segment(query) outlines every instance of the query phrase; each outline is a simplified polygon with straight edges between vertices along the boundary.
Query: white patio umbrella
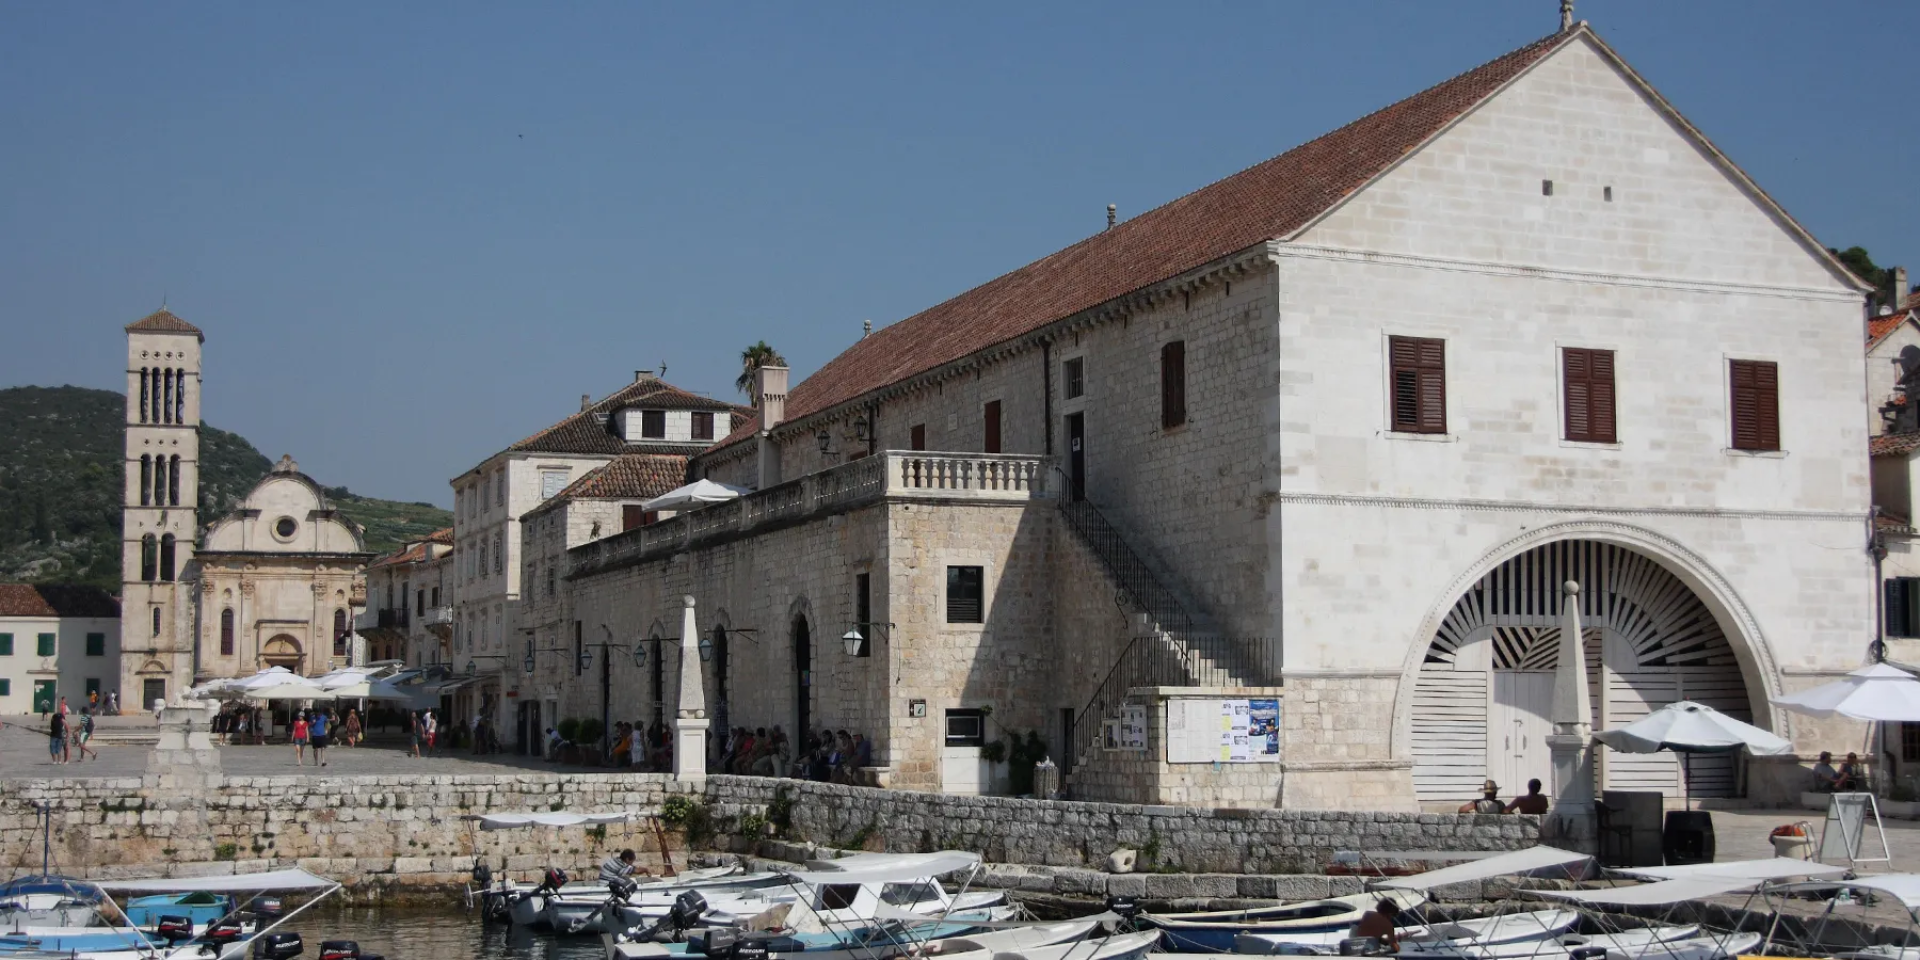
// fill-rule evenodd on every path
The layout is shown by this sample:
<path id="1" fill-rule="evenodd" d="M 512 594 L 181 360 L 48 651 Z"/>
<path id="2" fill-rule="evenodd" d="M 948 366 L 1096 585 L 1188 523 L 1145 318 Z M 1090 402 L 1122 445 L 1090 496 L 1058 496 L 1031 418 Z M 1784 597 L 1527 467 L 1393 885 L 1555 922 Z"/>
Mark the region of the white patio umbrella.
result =
<path id="1" fill-rule="evenodd" d="M 1816 717 L 1826 718 L 1838 715 L 1857 720 L 1920 722 L 1920 680 L 1908 672 L 1884 663 L 1875 663 L 1850 672 L 1842 679 L 1781 697 L 1771 698 L 1771 702 L 1786 709 Z"/>
<path id="2" fill-rule="evenodd" d="M 336 694 L 308 681 L 297 677 L 290 681 L 269 686 L 259 686 L 247 688 L 240 695 L 247 699 L 268 701 L 273 700 L 308 700 L 315 701 L 332 700 L 336 698 Z"/>
<path id="3" fill-rule="evenodd" d="M 752 491 L 742 488 L 720 483 L 703 478 L 662 495 L 643 502 L 641 506 L 644 511 L 678 510 L 687 507 L 730 500 Z"/>
<path id="4" fill-rule="evenodd" d="M 1646 717 L 1617 729 L 1596 733 L 1593 739 L 1611 748 L 1628 753 L 1653 753 L 1665 750 L 1680 754 L 1682 758 L 1683 805 L 1687 801 L 1688 757 L 1694 753 L 1730 753 L 1744 749 L 1752 755 L 1765 756 L 1789 755 L 1794 751 L 1791 742 L 1768 731 L 1737 720 L 1698 702 L 1678 701 L 1655 710 Z"/>

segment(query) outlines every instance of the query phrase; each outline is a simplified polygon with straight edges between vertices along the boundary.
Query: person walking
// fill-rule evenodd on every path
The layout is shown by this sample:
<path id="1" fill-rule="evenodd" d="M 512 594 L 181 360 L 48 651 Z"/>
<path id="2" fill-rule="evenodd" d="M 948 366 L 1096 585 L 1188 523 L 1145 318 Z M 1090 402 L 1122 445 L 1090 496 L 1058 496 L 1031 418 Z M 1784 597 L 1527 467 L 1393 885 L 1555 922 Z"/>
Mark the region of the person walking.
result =
<path id="1" fill-rule="evenodd" d="M 436 742 L 436 735 L 438 731 L 438 724 L 431 709 L 424 712 L 423 723 L 423 730 L 426 754 L 431 755 L 434 750 Z"/>
<path id="2" fill-rule="evenodd" d="M 329 732 L 331 728 L 328 712 L 324 710 L 316 710 L 309 726 L 309 734 L 313 755 L 317 765 L 323 767 L 327 765 L 324 759 L 324 750 L 328 746 Z"/>
<path id="3" fill-rule="evenodd" d="M 360 718 L 356 708 L 349 708 L 343 727 L 343 738 L 345 746 L 352 747 L 357 745 L 363 733 Z"/>
<path id="4" fill-rule="evenodd" d="M 49 724 L 49 746 L 51 758 L 50 763 L 65 763 L 64 754 L 66 750 L 67 734 L 67 726 L 65 716 L 56 711 L 50 715 Z"/>
<path id="5" fill-rule="evenodd" d="M 72 737 L 73 744 L 79 748 L 82 763 L 90 754 L 97 762 L 99 754 L 88 746 L 94 727 L 94 718 L 90 707 L 83 707 L 80 712 L 79 719 Z"/>
<path id="6" fill-rule="evenodd" d="M 69 714 L 69 709 L 66 696 L 60 696 L 58 704 L 57 712 L 64 717 Z"/>
<path id="7" fill-rule="evenodd" d="M 295 749 L 297 766 L 304 766 L 305 749 L 309 740 L 310 726 L 303 712 L 295 712 L 291 730 L 291 741 Z"/>
<path id="8" fill-rule="evenodd" d="M 416 758 L 421 758 L 420 745 L 422 734 L 422 721 L 419 713 L 410 711 L 408 715 L 409 719 L 409 757 Z"/>
<path id="9" fill-rule="evenodd" d="M 117 691 L 110 691 L 107 696 L 107 708 L 109 715 L 119 715 L 120 711 L 118 701 Z"/>

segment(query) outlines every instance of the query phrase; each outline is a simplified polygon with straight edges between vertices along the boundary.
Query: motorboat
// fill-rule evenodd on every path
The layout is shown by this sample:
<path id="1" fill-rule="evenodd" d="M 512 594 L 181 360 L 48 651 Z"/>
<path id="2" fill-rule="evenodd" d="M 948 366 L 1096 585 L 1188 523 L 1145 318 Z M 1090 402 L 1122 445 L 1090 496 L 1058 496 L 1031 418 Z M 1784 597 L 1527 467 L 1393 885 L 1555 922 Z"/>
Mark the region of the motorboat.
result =
<path id="1" fill-rule="evenodd" d="M 964 921 L 908 922 L 891 921 L 851 931 L 768 935 L 744 935 L 749 940 L 765 948 L 770 956 L 804 952 L 810 960 L 862 960 L 908 952 L 930 955 L 945 954 L 954 939 L 964 937 L 970 948 L 978 947 L 1000 952 L 1025 953 L 1032 948 L 1083 941 L 1100 928 L 1099 918 L 1051 923 L 1039 923 L 984 931 Z M 630 942 L 613 935 L 603 935 L 608 960 L 685 960 L 711 955 L 715 942 L 710 931 L 680 943 Z"/>
<path id="2" fill-rule="evenodd" d="M 479 905 L 484 921 L 506 921 L 515 926 L 540 929 L 548 925 L 547 905 L 555 897 L 589 899 L 596 904 L 605 899 L 607 886 L 596 878 L 575 880 L 556 867 L 545 868 L 538 883 L 522 884 L 504 876 L 496 878 L 491 867 L 478 857 L 476 840 L 476 857 L 467 890 L 468 906 Z M 569 811 L 536 811 L 468 815 L 461 818 L 478 831 L 590 828 L 631 822 L 639 817 L 633 812 L 578 813 Z M 708 871 L 692 871 L 675 879 L 685 882 L 694 877 L 708 875 Z M 710 873 L 715 876 L 733 872 L 738 868 L 718 868 Z"/>
<path id="3" fill-rule="evenodd" d="M 90 927 L 102 922 L 98 911 L 103 897 L 92 884 L 80 879 L 47 874 L 18 877 L 0 885 L 0 923 L 6 931 L 28 926 L 45 927 Z"/>
<path id="4" fill-rule="evenodd" d="M 1141 932 L 1120 934 L 1103 938 L 1026 948 L 1017 951 L 1017 955 L 1027 960 L 1141 960 L 1160 942 L 1161 934 L 1156 929 Z M 991 960 L 998 955 L 1013 951 L 999 951 L 981 944 L 976 938 L 952 938 L 939 942 L 941 960 Z"/>
<path id="5" fill-rule="evenodd" d="M 60 929 L 0 935 L 0 960 L 242 960 L 250 955 L 256 960 L 292 960 L 305 948 L 299 934 L 278 929 L 288 921 L 339 890 L 339 883 L 299 870 L 286 870 L 207 877 L 101 881 L 96 886 L 106 904 L 114 892 L 156 896 L 178 896 L 199 893 L 229 896 L 244 893 L 256 894 L 246 909 L 203 924 L 196 924 L 186 915 L 159 915 L 152 930 L 133 927 Z M 311 895 L 293 911 L 282 911 L 279 899 L 266 894 L 285 891 Z"/>
<path id="6" fill-rule="evenodd" d="M 1344 932 L 1384 899 L 1391 899 L 1405 911 L 1426 902 L 1425 892 L 1418 890 L 1399 890 L 1293 902 L 1251 909 L 1163 914 L 1141 913 L 1139 920 L 1163 932 L 1167 946 L 1183 951 L 1207 953 L 1233 951 L 1236 937 L 1242 934 L 1316 934 Z"/>
<path id="7" fill-rule="evenodd" d="M 1519 960 L 1532 957 L 1553 958 L 1594 955 L 1588 952 L 1597 947 L 1616 957 L 1638 956 L 1644 951 L 1649 958 L 1664 956 L 1660 951 L 1647 949 L 1663 945 L 1680 945 L 1707 938 L 1697 925 L 1668 925 L 1589 935 L 1566 933 L 1551 938 L 1515 939 L 1498 942 L 1481 942 L 1470 940 L 1446 940 L 1410 944 L 1403 940 L 1398 956 L 1431 960 Z M 1693 946 L 1686 946 L 1681 955 L 1690 956 L 1697 951 Z"/>
<path id="8" fill-rule="evenodd" d="M 228 917 L 236 911 L 232 895 L 205 891 L 132 897 L 122 909 L 127 925 L 135 927 L 155 927 L 162 917 L 184 917 L 194 924 L 203 926 Z"/>
<path id="9" fill-rule="evenodd" d="M 1410 945 L 1434 942 L 1443 943 L 1456 941 L 1481 946 L 1544 940 L 1564 935 L 1578 925 L 1581 916 L 1573 910 L 1550 909 L 1399 928 L 1396 932 L 1405 954 Z M 1258 955 L 1337 955 L 1339 945 L 1352 935 L 1346 930 L 1284 933 L 1252 932 L 1237 935 L 1233 942 L 1234 953 Z M 1678 928 L 1687 930 L 1674 936 L 1687 936 L 1698 928 Z"/>
<path id="10" fill-rule="evenodd" d="M 736 866 L 689 871 L 674 877 L 658 878 L 629 878 L 631 887 L 600 882 L 585 884 L 586 890 L 579 890 L 572 884 L 540 899 L 541 915 L 538 920 L 522 925 L 541 926 L 562 934 L 596 934 L 624 929 L 644 922 L 644 913 L 629 902 L 635 896 L 671 902 L 687 890 L 699 891 L 706 897 L 784 885 L 788 875 L 769 872 L 743 872 Z M 516 901 L 510 915 L 516 919 L 526 913 Z"/>

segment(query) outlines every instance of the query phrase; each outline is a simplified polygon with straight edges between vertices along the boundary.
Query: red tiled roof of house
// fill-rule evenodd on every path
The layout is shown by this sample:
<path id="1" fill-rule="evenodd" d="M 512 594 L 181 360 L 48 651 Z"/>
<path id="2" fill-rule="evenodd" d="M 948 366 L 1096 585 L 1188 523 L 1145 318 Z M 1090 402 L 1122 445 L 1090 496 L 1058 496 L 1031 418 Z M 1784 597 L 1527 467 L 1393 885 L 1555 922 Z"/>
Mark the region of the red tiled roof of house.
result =
<path id="1" fill-rule="evenodd" d="M 10 583 L 0 585 L 0 617 L 44 617 L 117 618 L 121 615 L 119 601 L 102 589 L 94 586 L 49 584 L 43 585 Z"/>
<path id="2" fill-rule="evenodd" d="M 1292 235 L 1351 195 L 1583 29 L 1548 36 L 1268 160 L 1156 208 L 861 339 L 790 391 L 785 408 L 789 421 L 807 416 L 924 372 L 1268 240 Z M 725 446 L 755 433 L 757 417 L 722 441 Z"/>
<path id="3" fill-rule="evenodd" d="M 427 542 L 439 544 L 450 545 L 454 544 L 454 527 L 440 529 L 430 533 L 423 539 Z"/>
<path id="4" fill-rule="evenodd" d="M 686 483 L 687 454 L 628 453 L 621 456 L 588 472 L 526 515 L 531 516 L 566 502 L 583 499 L 649 499 L 666 493 Z"/>
<path id="5" fill-rule="evenodd" d="M 1869 445 L 1871 457 L 1905 456 L 1920 448 L 1920 432 L 1907 432 L 1905 433 L 1887 434 L 1871 437 Z"/>
<path id="6" fill-rule="evenodd" d="M 1920 305 L 1916 305 L 1884 315 L 1875 315 L 1868 319 L 1868 347 L 1875 346 L 1900 327 L 1900 325 L 1914 315 L 1914 311 L 1920 310 Z"/>
<path id="7" fill-rule="evenodd" d="M 130 332 L 157 333 L 173 333 L 191 335 L 204 341 L 204 335 L 199 329 L 163 308 L 147 316 L 126 326 L 125 331 Z"/>
<path id="8" fill-rule="evenodd" d="M 612 414 L 622 409 L 635 406 L 663 409 L 705 410 L 732 414 L 730 421 L 740 420 L 747 409 L 680 389 L 653 377 L 633 382 L 584 410 L 510 446 L 509 450 L 534 452 L 619 455 L 632 449 L 617 433 Z"/>

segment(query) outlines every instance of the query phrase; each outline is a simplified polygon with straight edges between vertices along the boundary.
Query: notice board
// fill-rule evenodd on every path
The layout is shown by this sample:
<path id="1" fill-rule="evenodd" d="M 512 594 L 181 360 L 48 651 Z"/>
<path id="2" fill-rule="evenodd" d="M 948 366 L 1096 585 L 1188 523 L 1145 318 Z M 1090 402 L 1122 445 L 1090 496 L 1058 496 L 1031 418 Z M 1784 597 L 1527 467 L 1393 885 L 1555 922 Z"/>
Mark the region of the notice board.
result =
<path id="1" fill-rule="evenodd" d="M 1278 699 L 1258 700 L 1236 699 L 1171 699 L 1166 702 L 1166 760 L 1170 763 L 1230 763 L 1277 762 L 1279 758 Z"/>

